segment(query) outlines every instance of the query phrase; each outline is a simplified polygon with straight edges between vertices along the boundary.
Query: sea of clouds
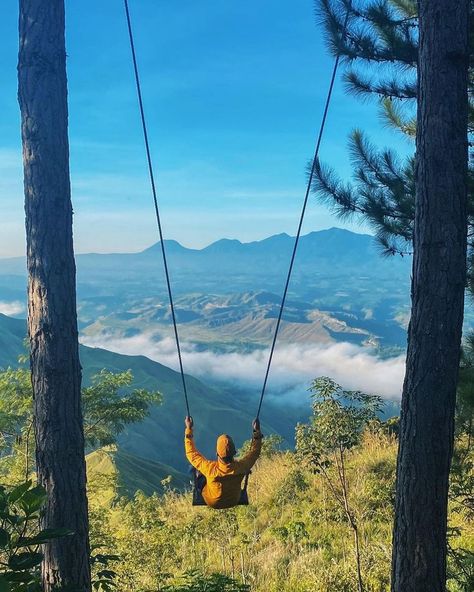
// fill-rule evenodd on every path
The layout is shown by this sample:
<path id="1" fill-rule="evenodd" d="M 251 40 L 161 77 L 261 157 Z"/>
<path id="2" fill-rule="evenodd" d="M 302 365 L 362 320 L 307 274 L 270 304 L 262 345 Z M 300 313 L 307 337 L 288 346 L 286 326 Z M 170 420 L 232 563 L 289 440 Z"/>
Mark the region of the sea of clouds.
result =
<path id="1" fill-rule="evenodd" d="M 389 359 L 380 359 L 364 348 L 348 343 L 338 343 L 329 345 L 278 344 L 275 352 L 267 392 L 270 397 L 272 393 L 294 399 L 295 404 L 301 402 L 298 392 L 307 397 L 306 391 L 313 378 L 320 376 L 330 376 L 346 389 L 357 390 L 380 395 L 386 399 L 400 400 L 405 367 L 405 357 L 401 356 Z M 181 343 L 185 372 L 203 380 L 219 381 L 232 384 L 238 384 L 245 388 L 258 388 L 262 383 L 268 359 L 268 350 L 260 350 L 249 353 L 217 353 L 210 351 L 198 351 L 191 343 Z M 174 369 L 179 367 L 174 339 L 168 338 L 157 341 L 152 334 L 141 334 L 136 336 L 126 338 L 110 336 L 85 337 L 81 340 L 85 345 L 102 348 L 126 355 L 144 355 L 151 359 Z"/>
<path id="2" fill-rule="evenodd" d="M 4 314 L 8 316 L 14 316 L 19 315 L 25 313 L 26 308 L 24 303 L 20 301 L 15 301 L 9 302 L 0 300 L 0 313 Z"/>

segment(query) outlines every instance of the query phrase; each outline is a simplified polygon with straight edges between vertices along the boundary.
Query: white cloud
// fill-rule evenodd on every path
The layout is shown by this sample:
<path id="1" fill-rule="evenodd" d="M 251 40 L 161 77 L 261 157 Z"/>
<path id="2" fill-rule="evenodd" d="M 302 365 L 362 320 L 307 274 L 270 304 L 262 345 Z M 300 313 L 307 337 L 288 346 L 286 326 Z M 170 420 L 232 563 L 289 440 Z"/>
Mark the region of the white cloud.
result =
<path id="1" fill-rule="evenodd" d="M 395 400 L 400 399 L 405 367 L 404 355 L 383 361 L 364 349 L 349 343 L 339 343 L 331 345 L 280 345 L 275 352 L 268 387 L 269 397 L 274 393 L 292 395 L 300 388 L 303 395 L 312 378 L 323 375 L 330 376 L 346 388 L 359 390 L 380 395 L 385 398 Z M 268 358 L 268 350 L 260 350 L 248 354 L 236 353 L 226 353 L 220 354 L 208 351 L 198 351 L 190 344 L 182 343 L 185 372 L 200 378 L 225 381 L 259 389 L 262 383 Z M 177 370 L 177 358 L 174 341 L 170 337 L 157 342 L 151 335 L 143 334 L 129 338 L 122 338 L 101 336 L 82 339 L 85 345 L 104 348 L 127 355 L 143 355 Z"/>
<path id="2" fill-rule="evenodd" d="M 18 315 L 25 312 L 25 304 L 20 301 L 7 302 L 5 301 L 0 301 L 0 313 L 10 316 Z"/>

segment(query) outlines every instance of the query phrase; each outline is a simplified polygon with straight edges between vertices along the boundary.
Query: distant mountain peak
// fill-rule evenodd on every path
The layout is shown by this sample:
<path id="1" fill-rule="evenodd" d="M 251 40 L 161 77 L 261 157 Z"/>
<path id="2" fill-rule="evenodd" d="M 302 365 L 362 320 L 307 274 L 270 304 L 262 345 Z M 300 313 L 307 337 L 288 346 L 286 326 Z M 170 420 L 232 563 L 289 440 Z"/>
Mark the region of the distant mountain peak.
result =
<path id="1" fill-rule="evenodd" d="M 276 234 L 266 238 L 259 241 L 255 241 L 255 243 L 277 242 L 286 241 L 289 239 L 293 239 L 295 237 L 292 237 L 288 234 L 283 232 L 283 233 Z"/>
<path id="2" fill-rule="evenodd" d="M 273 239 L 285 238 L 284 239 L 288 238 L 292 238 L 288 233 L 284 232 L 273 235 L 272 235 L 266 239 L 262 239 L 264 240 Z"/>
<path id="3" fill-rule="evenodd" d="M 356 232 L 343 228 L 333 226 L 329 228 L 316 231 L 312 231 L 305 235 L 301 238 L 308 237 L 318 235 L 320 236 L 329 235 L 350 236 L 361 237 L 368 237 L 372 239 L 375 237 L 367 233 L 362 233 Z"/>
<path id="4" fill-rule="evenodd" d="M 243 243 L 237 239 L 232 239 L 224 238 L 216 241 L 212 243 L 203 249 L 202 250 L 206 252 L 215 252 L 219 251 L 220 252 L 231 251 L 237 249 L 241 247 Z"/>
<path id="5" fill-rule="evenodd" d="M 188 249 L 182 245 L 177 241 L 172 239 L 165 239 L 164 241 L 165 249 L 168 251 L 184 251 Z M 162 242 L 158 241 L 146 249 L 140 252 L 141 254 L 150 253 L 154 253 L 158 250 L 161 250 L 161 243 Z"/>
<path id="6" fill-rule="evenodd" d="M 228 244 L 241 245 L 242 243 L 240 240 L 236 239 L 223 238 L 216 241 L 210 245 L 208 246 L 212 246 L 212 244 L 216 245 L 217 244 Z"/>

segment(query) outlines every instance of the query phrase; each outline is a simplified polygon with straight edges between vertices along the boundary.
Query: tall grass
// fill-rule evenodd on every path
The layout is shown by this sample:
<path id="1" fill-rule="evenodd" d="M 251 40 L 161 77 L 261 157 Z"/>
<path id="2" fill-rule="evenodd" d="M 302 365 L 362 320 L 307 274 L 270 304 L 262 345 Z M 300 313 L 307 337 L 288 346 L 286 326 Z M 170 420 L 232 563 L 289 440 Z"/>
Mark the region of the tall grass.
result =
<path id="1" fill-rule="evenodd" d="M 95 476 L 91 474 L 92 502 L 96 517 L 92 520 L 93 538 L 104 541 L 122 558 L 116 567 L 119 577 L 119 589 L 125 592 L 158 591 L 171 575 L 198 568 L 203 573 L 221 572 L 250 585 L 253 592 L 357 592 L 357 578 L 352 534 L 340 507 L 334 500 L 323 478 L 299 465 L 293 453 L 285 451 L 260 460 L 252 474 L 249 486 L 251 506 L 222 511 L 191 507 L 191 493 L 182 493 L 169 489 L 164 495 L 147 497 L 139 493 L 132 501 L 123 499 L 110 503 L 110 496 L 99 494 L 95 485 Z M 359 524 L 362 544 L 362 567 L 366 592 L 384 592 L 389 590 L 392 520 L 396 455 L 396 440 L 390 436 L 367 432 L 361 445 L 350 454 L 348 460 L 349 496 Z M 450 516 L 453 524 L 460 528 L 461 535 L 451 543 L 474 549 L 474 525 L 471 518 L 459 510 Z M 461 591 L 451 580 L 448 590 Z"/>

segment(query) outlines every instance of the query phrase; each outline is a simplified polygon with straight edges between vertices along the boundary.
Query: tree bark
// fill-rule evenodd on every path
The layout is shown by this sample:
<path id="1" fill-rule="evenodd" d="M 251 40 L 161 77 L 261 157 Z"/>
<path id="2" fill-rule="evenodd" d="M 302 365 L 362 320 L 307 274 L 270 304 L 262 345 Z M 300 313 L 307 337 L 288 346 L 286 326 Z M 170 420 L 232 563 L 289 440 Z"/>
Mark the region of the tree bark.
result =
<path id="1" fill-rule="evenodd" d="M 446 545 L 448 485 L 453 446 L 455 398 L 459 364 L 466 278 L 467 184 L 468 38 L 469 0 L 419 0 L 420 48 L 418 74 L 416 201 L 412 290 L 412 313 L 408 336 L 407 363 L 402 402 L 392 566 L 392 592 L 446 592 Z"/>
<path id="2" fill-rule="evenodd" d="M 43 589 L 47 592 L 67 586 L 82 592 L 89 592 L 91 588 L 90 577 L 85 461 L 81 398 L 81 369 L 79 360 L 75 286 L 75 266 L 72 236 L 72 210 L 70 188 L 64 0 L 20 0 L 19 34 L 20 38 L 18 76 L 23 148 L 28 274 L 28 322 L 33 389 L 37 471 L 39 483 L 46 488 L 48 499 L 42 518 L 42 528 L 66 527 L 74 532 L 73 536 L 65 537 L 45 545 L 42 569 Z"/>

